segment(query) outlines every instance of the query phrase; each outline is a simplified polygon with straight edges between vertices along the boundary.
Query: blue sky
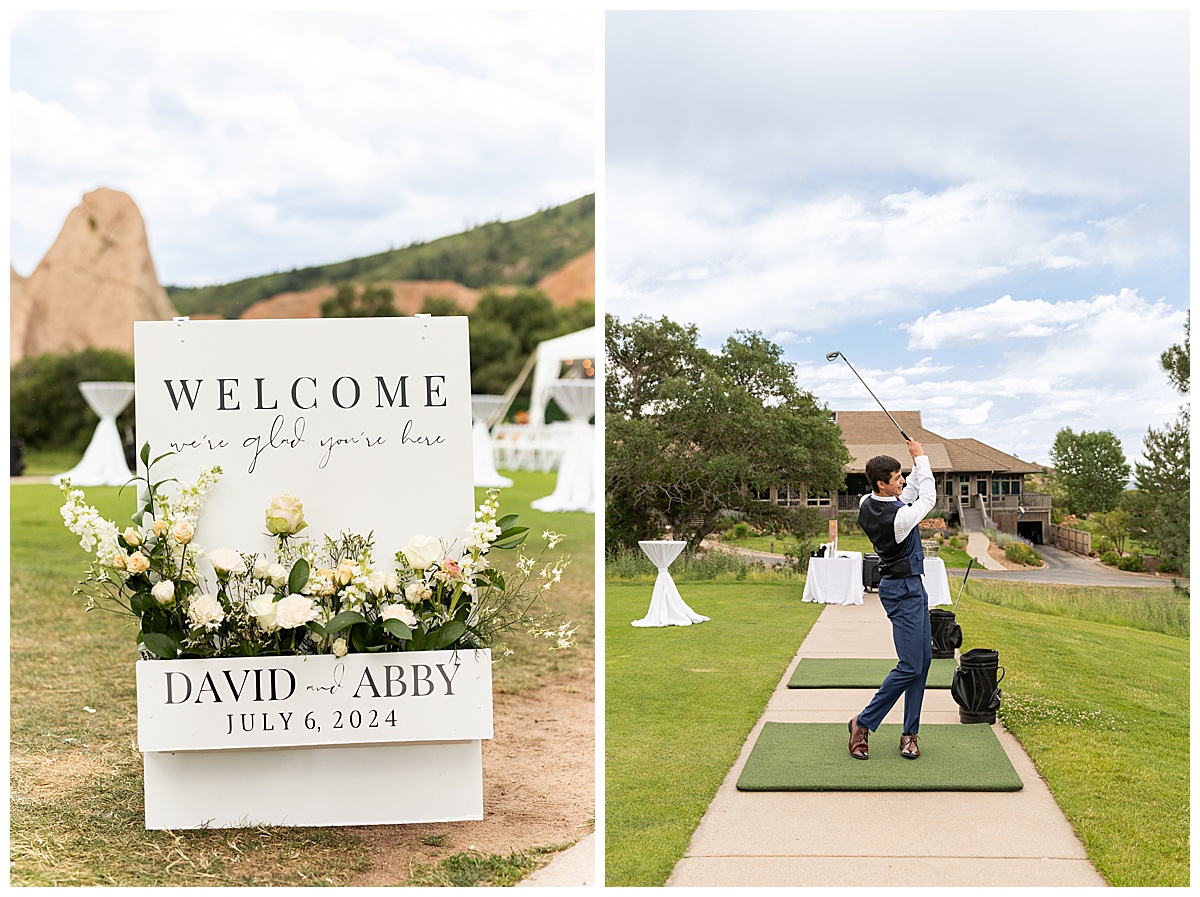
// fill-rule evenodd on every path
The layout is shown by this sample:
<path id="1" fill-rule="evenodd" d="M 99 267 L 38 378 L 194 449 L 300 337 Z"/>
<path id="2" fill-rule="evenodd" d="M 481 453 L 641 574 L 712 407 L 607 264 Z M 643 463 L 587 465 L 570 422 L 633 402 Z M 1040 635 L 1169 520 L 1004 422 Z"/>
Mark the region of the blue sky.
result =
<path id="1" fill-rule="evenodd" d="M 11 262 L 18 273 L 29 276 L 84 193 L 105 185 L 131 194 L 145 218 L 160 281 L 192 286 L 355 257 L 449 234 L 489 221 L 516 219 L 595 191 L 597 113 L 595 97 L 598 14 L 589 11 L 277 12 L 218 10 L 199 12 L 18 12 L 10 14 L 10 170 Z"/>
<path id="2" fill-rule="evenodd" d="M 921 410 L 926 427 L 949 437 L 974 437 L 1030 461 L 1046 463 L 1058 429 L 1114 431 L 1131 461 L 1139 457 L 1146 428 L 1169 422 L 1182 402 L 1157 364 L 1160 352 L 1182 339 L 1189 300 L 1189 25 L 1186 13 L 757 12 L 608 12 L 605 37 L 605 309 L 623 319 L 642 313 L 699 325 L 703 344 L 714 349 L 735 329 L 758 330 L 783 345 L 801 383 L 834 410 L 878 408 L 844 364 L 823 358 L 831 350 L 843 351 L 889 410 Z"/>

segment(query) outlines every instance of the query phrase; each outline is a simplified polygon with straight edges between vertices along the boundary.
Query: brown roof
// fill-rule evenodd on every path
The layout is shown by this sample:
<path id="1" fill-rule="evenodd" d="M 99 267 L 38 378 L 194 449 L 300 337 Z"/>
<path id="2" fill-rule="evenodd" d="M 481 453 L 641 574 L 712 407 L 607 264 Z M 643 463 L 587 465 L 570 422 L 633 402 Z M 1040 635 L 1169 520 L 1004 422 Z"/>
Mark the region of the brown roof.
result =
<path id="1" fill-rule="evenodd" d="M 933 471 L 966 473 L 989 472 L 1020 474 L 1040 472 L 1039 466 L 1014 457 L 974 439 L 953 439 L 944 437 L 922 427 L 920 411 L 898 411 L 891 414 L 909 436 L 923 444 Z M 834 418 L 841 428 L 844 442 L 852 458 L 845 471 L 855 473 L 865 472 L 865 462 L 876 455 L 885 454 L 907 461 L 907 450 L 895 426 L 883 411 L 834 411 Z"/>

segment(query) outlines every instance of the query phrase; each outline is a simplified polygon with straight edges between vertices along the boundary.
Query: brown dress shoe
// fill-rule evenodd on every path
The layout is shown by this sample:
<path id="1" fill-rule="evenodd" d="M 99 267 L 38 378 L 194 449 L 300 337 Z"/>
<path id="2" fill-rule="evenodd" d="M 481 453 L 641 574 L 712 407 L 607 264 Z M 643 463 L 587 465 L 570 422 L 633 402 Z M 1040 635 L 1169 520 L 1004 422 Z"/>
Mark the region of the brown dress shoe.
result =
<path id="1" fill-rule="evenodd" d="M 920 755 L 920 751 L 917 742 L 919 736 L 906 734 L 901 736 L 900 743 L 900 752 L 903 757 L 907 759 L 917 759 Z"/>
<path id="2" fill-rule="evenodd" d="M 857 716 L 849 721 L 848 726 L 850 735 L 849 742 L 849 751 L 851 756 L 856 759 L 864 760 L 868 759 L 868 741 L 869 731 L 866 727 L 859 725 Z"/>

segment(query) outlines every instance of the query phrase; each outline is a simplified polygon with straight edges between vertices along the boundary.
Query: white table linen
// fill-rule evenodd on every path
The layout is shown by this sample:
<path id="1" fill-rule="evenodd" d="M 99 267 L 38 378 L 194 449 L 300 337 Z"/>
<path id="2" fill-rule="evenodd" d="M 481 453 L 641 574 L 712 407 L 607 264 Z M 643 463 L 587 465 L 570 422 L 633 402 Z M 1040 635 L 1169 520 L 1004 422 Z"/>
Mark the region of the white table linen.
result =
<path id="1" fill-rule="evenodd" d="M 848 605 L 863 605 L 863 566 L 861 553 L 846 552 L 858 557 L 811 557 L 809 562 L 802 600 L 817 603 Z"/>
<path id="2" fill-rule="evenodd" d="M 74 486 L 122 486 L 134 476 L 126 464 L 124 448 L 116 423 L 116 418 L 133 399 L 135 386 L 129 382 L 89 381 L 79 383 L 79 389 L 88 405 L 101 419 L 80 462 L 69 471 L 51 477 L 51 481 L 57 484 L 64 478 L 69 478 Z"/>
<path id="3" fill-rule="evenodd" d="M 488 425 L 488 417 L 504 405 L 504 396 L 473 394 L 471 398 L 473 422 L 472 436 L 474 485 L 478 487 L 491 488 L 504 488 L 513 486 L 513 480 L 498 473 L 496 469 L 494 448 Z"/>
<path id="4" fill-rule="evenodd" d="M 570 423 L 571 432 L 559 465 L 555 489 L 551 495 L 532 501 L 532 507 L 544 511 L 579 511 L 595 514 L 596 495 L 595 458 L 595 427 L 588 421 L 595 413 L 595 399 L 596 383 L 594 379 L 559 379 L 551 385 L 551 395 L 571 418 Z"/>
<path id="5" fill-rule="evenodd" d="M 646 617 L 631 624 L 637 627 L 661 627 L 673 625 L 684 626 L 706 621 L 711 618 L 695 613 L 682 599 L 668 571 L 669 566 L 688 543 L 683 541 L 665 540 L 640 541 L 639 545 L 658 570 L 650 606 Z"/>

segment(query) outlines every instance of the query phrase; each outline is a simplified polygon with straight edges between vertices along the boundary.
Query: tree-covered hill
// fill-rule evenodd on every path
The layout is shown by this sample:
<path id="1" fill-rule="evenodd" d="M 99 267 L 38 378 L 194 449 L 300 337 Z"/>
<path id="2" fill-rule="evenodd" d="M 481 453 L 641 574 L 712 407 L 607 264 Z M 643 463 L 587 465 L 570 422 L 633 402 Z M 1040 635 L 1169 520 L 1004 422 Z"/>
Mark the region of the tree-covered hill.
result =
<path id="1" fill-rule="evenodd" d="M 258 276 L 232 283 L 194 288 L 167 286 L 168 295 L 180 314 L 191 315 L 206 313 L 233 319 L 256 302 L 278 294 L 355 281 L 359 283 L 400 280 L 452 280 L 474 288 L 506 284 L 528 286 L 595 246 L 594 193 L 561 206 L 553 207 L 517 221 L 486 223 L 463 233 L 347 261 Z"/>

